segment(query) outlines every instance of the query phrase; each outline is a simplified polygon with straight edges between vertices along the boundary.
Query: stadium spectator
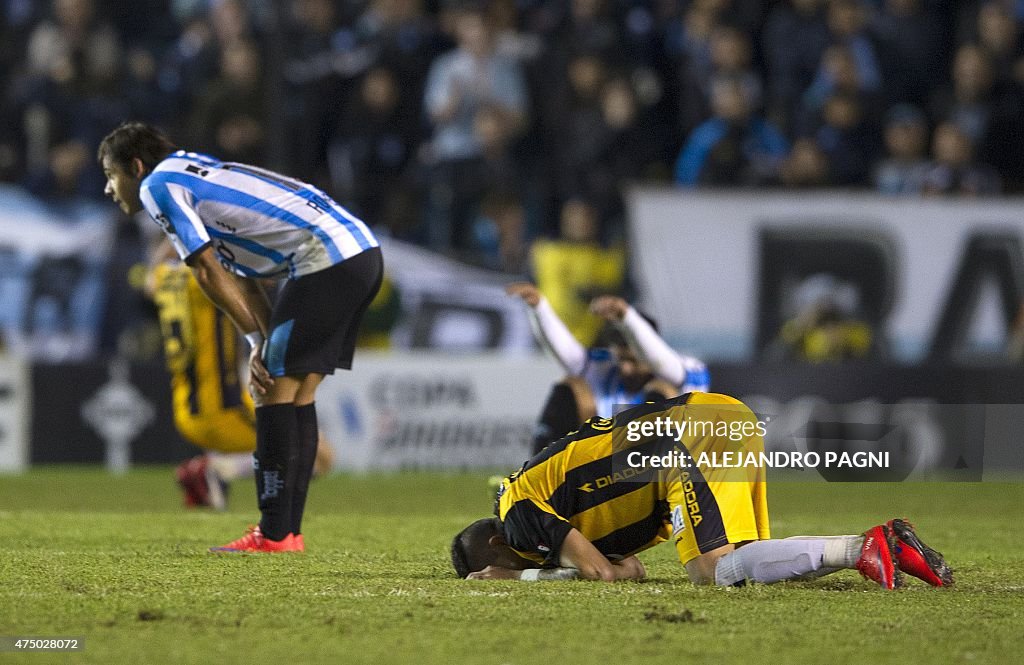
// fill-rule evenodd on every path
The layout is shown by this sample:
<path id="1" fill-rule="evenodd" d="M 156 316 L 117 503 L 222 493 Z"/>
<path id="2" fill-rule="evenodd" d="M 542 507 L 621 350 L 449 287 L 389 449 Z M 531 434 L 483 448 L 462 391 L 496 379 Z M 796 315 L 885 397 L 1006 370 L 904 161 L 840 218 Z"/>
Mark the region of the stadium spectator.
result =
<path id="1" fill-rule="evenodd" d="M 957 49 L 952 68 L 951 84 L 939 89 L 933 95 L 931 116 L 939 122 L 954 122 L 976 143 L 984 140 L 989 127 L 995 94 L 995 83 L 991 60 L 985 50 L 975 44 L 966 44 Z"/>
<path id="2" fill-rule="evenodd" d="M 600 241 L 600 221 L 593 205 L 584 198 L 571 198 L 562 205 L 560 216 L 560 233 L 558 239 L 537 239 L 530 248 L 530 260 L 538 288 L 547 295 L 555 311 L 571 332 L 572 336 L 586 346 L 592 344 L 600 331 L 601 322 L 588 311 L 589 300 L 599 294 L 621 292 L 625 278 L 625 252 L 621 246 L 603 247 Z"/>
<path id="3" fill-rule="evenodd" d="M 48 78 L 58 83 L 63 83 L 75 79 L 86 83 L 93 78 L 106 79 L 111 71 L 116 71 L 121 59 L 121 46 L 116 32 L 112 26 L 98 17 L 93 0 L 52 0 L 52 17 L 44 21 L 33 30 L 27 46 L 27 68 L 29 75 Z"/>
<path id="4" fill-rule="evenodd" d="M 940 79 L 942 70 L 937 64 L 944 62 L 942 28 L 933 11 L 923 0 L 884 0 L 882 7 L 871 22 L 871 33 L 877 46 L 879 63 L 882 73 L 886 100 L 890 104 L 905 102 L 921 105 L 928 101 L 928 93 Z"/>
<path id="5" fill-rule="evenodd" d="M 822 59 L 822 55 L 829 44 L 829 34 L 824 19 L 822 0 L 789 0 L 775 6 L 769 15 L 764 27 L 762 43 L 767 73 L 769 118 L 787 131 L 797 111 L 803 93 L 813 81 Z"/>
<path id="6" fill-rule="evenodd" d="M 205 151 L 221 155 L 228 161 L 259 162 L 265 158 L 266 131 L 265 126 L 265 97 L 262 76 L 261 56 L 254 43 L 244 40 L 238 40 L 224 45 L 220 62 L 220 74 L 208 84 L 197 100 L 192 121 L 193 143 Z"/>
<path id="7" fill-rule="evenodd" d="M 864 89 L 873 92 L 882 89 L 882 75 L 875 46 L 868 29 L 866 8 L 861 0 L 829 0 L 826 19 L 832 45 L 841 45 L 850 49 L 855 62 L 859 81 Z M 819 71 L 817 79 L 828 75 L 824 72 Z"/>
<path id="8" fill-rule="evenodd" d="M 989 0 L 981 5 L 977 13 L 976 38 L 978 45 L 986 51 L 992 63 L 996 81 L 1007 82 L 1015 79 L 1020 80 L 1017 67 L 1023 55 L 1020 39 L 1020 29 L 1008 3 L 998 0 Z"/>
<path id="9" fill-rule="evenodd" d="M 925 177 L 929 168 L 927 157 L 928 131 L 927 117 L 916 107 L 906 104 L 894 106 L 887 114 L 884 131 L 884 140 L 887 154 L 885 159 L 876 166 L 873 178 L 876 191 L 889 195 L 922 194 Z"/>
<path id="10" fill-rule="evenodd" d="M 1001 189 L 1001 183 L 998 175 L 992 167 L 974 160 L 974 147 L 969 134 L 958 125 L 947 121 L 936 128 L 933 137 L 933 162 L 925 177 L 923 191 L 927 194 L 949 194 L 961 196 L 981 196 L 998 194 Z"/>
<path id="11" fill-rule="evenodd" d="M 333 191 L 346 200 L 352 201 L 354 210 L 367 219 L 380 220 L 389 195 L 395 190 L 410 185 L 404 179 L 418 143 L 418 123 L 404 114 L 408 106 L 402 100 L 406 92 L 401 88 L 396 74 L 392 69 L 376 65 L 362 79 L 357 97 L 341 111 L 329 150 L 329 164 Z"/>
<path id="12" fill-rule="evenodd" d="M 675 183 L 685 186 L 757 185 L 770 182 L 777 178 L 779 166 L 788 151 L 787 141 L 776 128 L 755 113 L 752 100 L 742 80 L 730 78 L 717 78 L 712 82 L 711 95 L 714 117 L 697 127 L 690 136 L 678 159 L 675 170 Z"/>
<path id="13" fill-rule="evenodd" d="M 842 96 L 855 99 L 862 110 L 862 114 L 868 114 L 864 121 L 868 124 L 875 124 L 875 119 L 873 110 L 881 106 L 879 92 L 868 89 L 863 83 L 854 53 L 848 46 L 835 45 L 828 48 L 822 56 L 821 74 L 805 92 L 801 102 L 800 113 L 796 120 L 797 133 L 808 133 L 818 126 L 826 103 L 832 96 Z"/>
<path id="14" fill-rule="evenodd" d="M 492 105 L 501 110 L 511 135 L 521 132 L 527 120 L 528 101 L 524 78 L 518 63 L 495 52 L 492 32 L 486 14 L 477 9 L 463 8 L 455 16 L 456 49 L 438 57 L 431 66 L 425 92 L 425 107 L 430 119 L 433 134 L 427 151 L 429 216 L 427 221 L 430 245 L 435 249 L 465 248 L 482 192 L 474 175 L 479 166 L 482 148 L 475 130 L 476 115 L 484 106 Z"/>
<path id="15" fill-rule="evenodd" d="M 759 107 L 763 97 L 761 78 L 752 68 L 752 55 L 749 37 L 736 27 L 720 25 L 713 29 L 709 41 L 708 71 L 700 71 L 687 66 L 682 70 L 681 99 L 681 128 L 686 135 L 711 115 L 710 84 L 717 77 L 732 77 L 742 82 L 748 97 L 755 107 Z"/>
<path id="16" fill-rule="evenodd" d="M 829 180 L 831 184 L 843 186 L 858 186 L 867 185 L 872 161 L 877 152 L 876 137 L 872 126 L 865 118 L 866 111 L 857 97 L 838 93 L 828 98 L 824 105 L 816 128 L 812 135 L 827 158 L 829 165 Z"/>
<path id="17" fill-rule="evenodd" d="M 790 153 L 780 166 L 780 183 L 783 187 L 797 189 L 821 187 L 830 183 L 829 178 L 830 170 L 828 158 L 818 145 L 812 138 L 798 138 L 794 143 Z"/>

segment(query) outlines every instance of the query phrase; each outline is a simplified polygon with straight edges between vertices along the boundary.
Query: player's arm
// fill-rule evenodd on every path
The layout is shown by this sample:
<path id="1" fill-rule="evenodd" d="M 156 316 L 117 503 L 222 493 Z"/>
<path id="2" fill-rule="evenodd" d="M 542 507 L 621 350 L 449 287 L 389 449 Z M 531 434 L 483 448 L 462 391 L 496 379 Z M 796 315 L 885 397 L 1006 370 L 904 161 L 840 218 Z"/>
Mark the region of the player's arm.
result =
<path id="1" fill-rule="evenodd" d="M 262 393 L 273 382 L 260 358 L 263 343 L 268 331 L 270 315 L 270 304 L 264 292 L 256 281 L 236 277 L 223 268 L 212 247 L 208 245 L 187 257 L 186 262 L 191 269 L 199 285 L 208 298 L 232 320 L 239 331 L 243 333 L 253 346 L 250 361 L 251 379 Z"/>
<path id="2" fill-rule="evenodd" d="M 645 576 L 645 571 L 641 563 L 634 557 L 628 557 L 619 562 L 612 562 L 603 554 L 577 529 L 573 528 L 569 532 L 562 544 L 560 552 L 560 561 L 563 566 L 577 569 L 581 578 L 590 580 L 613 581 L 631 579 L 640 579 Z"/>
<path id="3" fill-rule="evenodd" d="M 678 353 L 668 345 L 647 321 L 631 306 L 624 299 L 614 296 L 601 296 L 592 300 L 591 309 L 594 313 L 611 322 L 621 331 L 630 347 L 637 356 L 651 367 L 655 375 L 677 387 L 681 386 L 686 382 L 687 372 L 682 359 Z"/>
<path id="4" fill-rule="evenodd" d="M 505 579 L 515 579 L 525 581 L 553 581 L 579 579 L 583 577 L 579 569 L 567 566 L 552 568 L 517 570 L 509 569 L 496 566 L 488 566 L 482 570 L 470 573 L 466 579 L 482 580 Z M 614 562 L 609 561 L 613 568 L 616 580 L 637 579 L 643 579 L 646 575 L 645 567 L 634 555 L 618 561 Z"/>
<path id="5" fill-rule="evenodd" d="M 551 353 L 569 374 L 578 376 L 583 372 L 587 359 L 587 352 L 584 346 L 579 343 L 554 311 L 550 304 L 533 284 L 526 282 L 518 282 L 507 285 L 505 292 L 520 299 L 529 306 L 529 317 L 535 336 L 544 348 Z"/>

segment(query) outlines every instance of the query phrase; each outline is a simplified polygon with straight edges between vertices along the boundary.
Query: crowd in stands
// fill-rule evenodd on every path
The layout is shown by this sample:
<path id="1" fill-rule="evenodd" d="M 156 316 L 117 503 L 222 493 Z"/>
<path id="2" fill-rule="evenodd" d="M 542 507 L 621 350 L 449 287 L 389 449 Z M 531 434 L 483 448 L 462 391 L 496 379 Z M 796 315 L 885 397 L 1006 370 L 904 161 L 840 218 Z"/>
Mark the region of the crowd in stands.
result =
<path id="1" fill-rule="evenodd" d="M 487 266 L 522 272 L 531 239 L 557 236 L 567 217 L 595 220 L 581 242 L 610 245 L 624 237 L 623 185 L 630 182 L 676 183 L 680 187 L 860 188 L 895 195 L 993 195 L 1024 190 L 1024 2 L 1017 0 L 143 0 L 0 0 L 0 182 L 16 182 L 47 201 L 102 197 L 103 183 L 94 158 L 99 139 L 122 119 L 138 119 L 161 125 L 183 146 L 231 160 L 259 163 L 313 181 L 380 230 Z"/>

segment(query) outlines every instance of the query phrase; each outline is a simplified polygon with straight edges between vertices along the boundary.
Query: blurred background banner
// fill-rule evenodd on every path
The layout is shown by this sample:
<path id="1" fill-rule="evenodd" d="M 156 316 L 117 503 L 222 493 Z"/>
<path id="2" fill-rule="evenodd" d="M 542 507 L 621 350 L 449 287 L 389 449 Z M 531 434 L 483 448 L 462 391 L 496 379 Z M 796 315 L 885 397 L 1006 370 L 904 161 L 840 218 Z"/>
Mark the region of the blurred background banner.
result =
<path id="1" fill-rule="evenodd" d="M 25 363 L 17 358 L 0 356 L 0 472 L 20 471 L 26 468 L 29 460 L 29 429 L 30 387 L 28 381 L 28 368 Z"/>
<path id="2" fill-rule="evenodd" d="M 526 351 L 535 348 L 527 314 L 520 302 L 505 295 L 503 286 L 517 278 L 513 275 L 478 268 L 398 240 L 386 238 L 380 242 L 386 258 L 386 272 L 400 296 L 401 310 L 396 327 L 390 336 L 390 343 L 399 347 L 456 351 L 483 350 Z"/>
<path id="3" fill-rule="evenodd" d="M 430 352 L 377 354 L 363 352 L 355 362 L 354 372 L 327 378 L 317 395 L 317 409 L 326 437 L 340 445 L 339 463 L 347 469 L 416 469 L 516 468 L 528 458 L 539 403 L 561 373 L 554 363 L 540 356 L 513 359 L 490 355 L 449 356 Z"/>
<path id="4" fill-rule="evenodd" d="M 0 183 L 0 325 L 4 339 L 12 350 L 32 358 L 77 359 L 89 357 L 96 353 L 100 325 L 106 301 L 106 270 L 114 242 L 115 228 L 110 222 L 109 210 L 100 205 L 81 205 L 69 209 L 46 205 L 18 188 Z"/>
<path id="5" fill-rule="evenodd" d="M 766 353 L 781 323 L 802 308 L 800 285 L 809 278 L 827 273 L 837 281 L 844 307 L 868 320 L 887 341 L 886 355 L 902 361 L 920 361 L 928 352 L 961 275 L 977 290 L 970 291 L 966 341 L 981 351 L 1002 349 L 1009 324 L 1004 306 L 1009 304 L 1011 320 L 1016 313 L 1022 286 L 1020 237 L 1024 236 L 1024 207 L 1019 199 L 977 200 L 912 200 L 836 191 L 801 194 L 730 192 L 711 193 L 639 188 L 628 197 L 632 223 L 631 262 L 645 302 L 668 340 L 703 357 L 740 358 Z M 980 270 L 962 275 L 970 254 L 982 252 Z M 1002 250 L 989 253 L 979 246 L 979 239 L 998 239 Z M 1012 302 L 1004 303 L 1003 286 L 1010 289 Z"/>

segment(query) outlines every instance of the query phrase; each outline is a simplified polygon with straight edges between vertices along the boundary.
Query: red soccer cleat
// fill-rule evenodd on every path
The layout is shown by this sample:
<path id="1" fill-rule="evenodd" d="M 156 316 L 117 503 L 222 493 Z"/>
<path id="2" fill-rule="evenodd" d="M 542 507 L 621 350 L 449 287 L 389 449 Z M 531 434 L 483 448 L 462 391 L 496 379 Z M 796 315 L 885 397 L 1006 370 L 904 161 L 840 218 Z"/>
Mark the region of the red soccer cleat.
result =
<path id="1" fill-rule="evenodd" d="M 245 535 L 240 538 L 225 545 L 217 547 L 212 547 L 208 550 L 215 553 L 226 552 L 280 553 L 285 552 L 298 552 L 303 551 L 302 542 L 297 544 L 294 536 L 289 533 L 283 540 L 275 541 L 265 537 L 261 532 L 259 526 L 252 526 L 247 531 Z"/>
<path id="2" fill-rule="evenodd" d="M 226 506 L 226 485 L 210 464 L 206 455 L 201 455 L 189 459 L 181 463 L 176 469 L 176 478 L 184 493 L 184 502 L 187 507 L 210 507 L 216 510 L 224 510 Z"/>
<path id="3" fill-rule="evenodd" d="M 886 525 L 896 537 L 895 555 L 898 568 L 904 572 L 937 587 L 949 586 L 954 583 L 952 570 L 948 565 L 941 553 L 925 545 L 917 535 L 912 524 L 908 520 L 898 518 L 889 521 Z"/>
<path id="4" fill-rule="evenodd" d="M 288 537 L 293 538 L 293 543 L 295 548 L 294 551 L 300 552 L 304 552 L 304 539 L 302 534 L 295 535 L 290 533 Z"/>
<path id="5" fill-rule="evenodd" d="M 879 525 L 865 532 L 860 556 L 855 565 L 856 569 L 866 578 L 876 582 L 885 589 L 893 589 L 901 587 L 903 583 L 901 571 L 897 568 L 895 556 L 896 539 L 887 525 Z"/>

